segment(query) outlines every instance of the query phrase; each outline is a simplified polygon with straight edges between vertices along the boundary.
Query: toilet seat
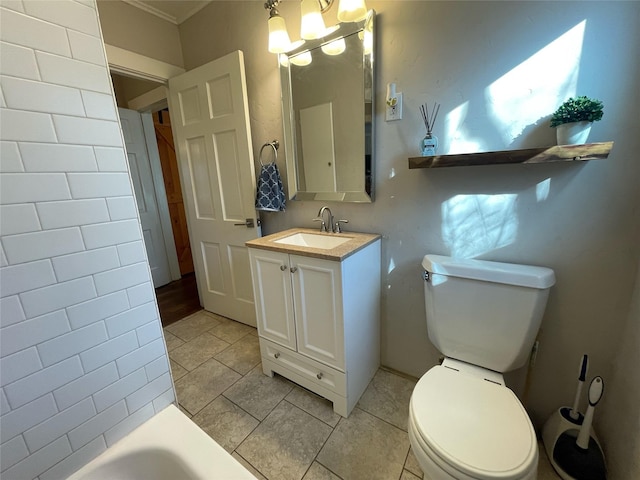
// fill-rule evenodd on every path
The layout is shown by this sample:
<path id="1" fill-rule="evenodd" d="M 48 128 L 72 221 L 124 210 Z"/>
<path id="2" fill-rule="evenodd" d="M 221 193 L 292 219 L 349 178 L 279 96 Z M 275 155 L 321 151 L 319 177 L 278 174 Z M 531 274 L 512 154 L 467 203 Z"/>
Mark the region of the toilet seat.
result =
<path id="1" fill-rule="evenodd" d="M 437 366 L 428 371 L 417 383 L 411 398 L 410 409 L 409 429 L 423 455 L 427 455 L 430 461 L 454 478 L 489 479 L 513 480 L 534 477 L 537 469 L 538 450 L 535 433 L 525 410 L 513 392 L 506 387 L 491 380 L 487 381 L 480 373 L 483 369 L 476 367 L 471 371 L 457 370 L 443 366 Z M 487 371 L 489 378 L 495 378 L 495 372 Z"/>

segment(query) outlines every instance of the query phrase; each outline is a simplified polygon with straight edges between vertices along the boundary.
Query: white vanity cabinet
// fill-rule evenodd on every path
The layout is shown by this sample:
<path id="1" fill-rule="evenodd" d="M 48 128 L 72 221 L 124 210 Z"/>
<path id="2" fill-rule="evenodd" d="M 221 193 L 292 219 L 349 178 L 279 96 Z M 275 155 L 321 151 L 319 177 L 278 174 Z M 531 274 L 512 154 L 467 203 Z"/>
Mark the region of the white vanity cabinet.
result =
<path id="1" fill-rule="evenodd" d="M 319 258 L 302 254 L 253 248 L 249 248 L 263 368 L 264 373 L 271 376 L 275 372 L 332 401 L 336 412 L 345 417 L 351 412 L 379 366 L 380 241 L 377 237 L 373 242 L 346 256 L 335 259 Z"/>

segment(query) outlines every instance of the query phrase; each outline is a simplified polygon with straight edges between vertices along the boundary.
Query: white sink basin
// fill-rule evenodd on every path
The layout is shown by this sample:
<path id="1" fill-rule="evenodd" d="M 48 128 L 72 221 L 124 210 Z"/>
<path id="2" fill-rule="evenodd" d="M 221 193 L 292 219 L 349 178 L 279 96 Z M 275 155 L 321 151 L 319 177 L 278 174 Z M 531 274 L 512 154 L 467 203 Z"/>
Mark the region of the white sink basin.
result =
<path id="1" fill-rule="evenodd" d="M 291 235 L 274 241 L 274 243 L 297 246 L 303 246 L 322 249 L 332 249 L 352 239 L 348 237 L 339 237 L 328 234 L 300 233 L 296 233 Z"/>

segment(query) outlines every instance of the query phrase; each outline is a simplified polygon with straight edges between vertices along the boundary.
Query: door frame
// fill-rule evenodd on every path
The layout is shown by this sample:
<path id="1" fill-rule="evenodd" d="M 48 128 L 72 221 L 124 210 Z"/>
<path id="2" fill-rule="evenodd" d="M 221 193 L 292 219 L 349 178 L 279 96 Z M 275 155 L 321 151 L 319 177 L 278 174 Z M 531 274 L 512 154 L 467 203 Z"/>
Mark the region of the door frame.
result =
<path id="1" fill-rule="evenodd" d="M 157 88 L 127 102 L 127 109 L 138 111 L 141 115 L 144 133 L 148 151 L 161 226 L 164 242 L 169 264 L 171 280 L 179 280 L 181 277 L 169 211 L 168 204 L 158 149 L 151 112 L 168 107 L 167 92 L 167 83 L 169 78 L 186 71 L 184 69 L 132 52 L 105 44 L 109 71 L 117 74 L 155 82 L 159 84 Z"/>

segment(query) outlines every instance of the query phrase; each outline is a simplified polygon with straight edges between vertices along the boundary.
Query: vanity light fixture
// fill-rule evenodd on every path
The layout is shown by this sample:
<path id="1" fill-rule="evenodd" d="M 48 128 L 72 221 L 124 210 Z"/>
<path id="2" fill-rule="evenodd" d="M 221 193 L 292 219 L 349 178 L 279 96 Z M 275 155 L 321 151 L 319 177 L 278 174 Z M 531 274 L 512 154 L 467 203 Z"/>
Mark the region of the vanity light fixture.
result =
<path id="1" fill-rule="evenodd" d="M 301 38 L 306 39 L 315 39 L 323 37 L 328 33 L 321 14 L 331 7 L 334 0 L 301 0 Z M 274 53 L 283 53 L 291 50 L 291 44 L 284 20 L 276 9 L 281 0 L 267 0 L 263 7 L 269 11 L 269 52 Z M 367 11 L 364 0 L 339 0 L 338 19 L 342 22 L 356 22 L 362 20 L 366 17 Z"/>
<path id="2" fill-rule="evenodd" d="M 302 39 L 309 40 L 320 38 L 326 29 L 322 16 L 320 5 L 317 0 L 301 0 L 301 34 Z"/>
<path id="3" fill-rule="evenodd" d="M 367 9 L 364 0 L 340 0 L 337 17 L 340 22 L 356 22 L 364 19 L 367 13 Z"/>
<path id="4" fill-rule="evenodd" d="M 291 42 L 286 29 L 286 25 L 284 19 L 279 14 L 278 10 L 275 8 L 278 4 L 280 0 L 268 0 L 264 5 L 265 9 L 268 9 L 270 14 L 268 22 L 269 38 L 268 50 L 272 53 L 284 53 L 290 48 Z"/>

